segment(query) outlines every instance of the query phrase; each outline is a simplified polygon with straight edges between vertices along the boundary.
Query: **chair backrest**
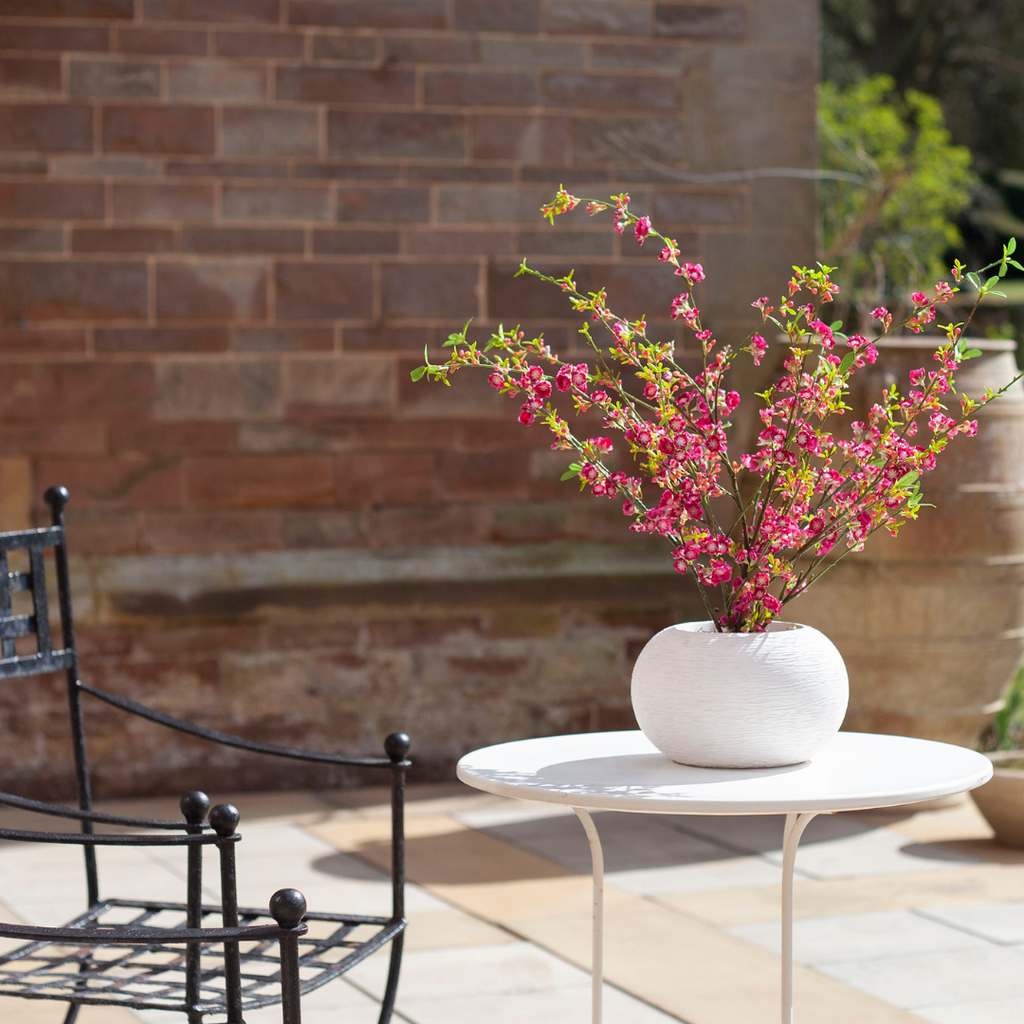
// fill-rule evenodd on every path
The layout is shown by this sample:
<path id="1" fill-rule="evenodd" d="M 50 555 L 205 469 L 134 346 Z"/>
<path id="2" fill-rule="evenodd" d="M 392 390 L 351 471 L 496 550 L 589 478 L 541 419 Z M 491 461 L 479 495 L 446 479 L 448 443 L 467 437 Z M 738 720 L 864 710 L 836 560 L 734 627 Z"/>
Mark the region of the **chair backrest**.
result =
<path id="1" fill-rule="evenodd" d="M 70 498 L 64 487 L 50 487 L 43 497 L 51 511 L 52 526 L 0 534 L 0 680 L 64 671 L 66 675 L 79 807 L 87 811 L 92 809 L 92 797 L 87 758 L 78 674 L 63 512 Z M 46 573 L 45 552 L 53 548 L 60 619 L 61 645 L 54 647 Z M 96 902 L 98 890 L 94 849 L 86 846 L 85 855 L 90 904 Z M 14 614 L 15 595 L 27 591 L 31 596 L 32 613 Z M 15 552 L 27 552 L 28 569 L 11 571 L 9 555 Z M 37 644 L 34 652 L 17 654 L 15 640 L 33 635 Z M 82 822 L 82 830 L 88 833 L 93 831 L 92 822 Z"/>

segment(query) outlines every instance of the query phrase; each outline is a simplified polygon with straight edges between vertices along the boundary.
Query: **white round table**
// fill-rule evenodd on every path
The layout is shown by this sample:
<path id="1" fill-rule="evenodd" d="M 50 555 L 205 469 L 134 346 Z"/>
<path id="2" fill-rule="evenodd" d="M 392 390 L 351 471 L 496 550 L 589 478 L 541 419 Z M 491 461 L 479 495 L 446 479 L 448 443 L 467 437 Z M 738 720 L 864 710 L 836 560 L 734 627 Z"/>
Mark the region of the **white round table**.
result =
<path id="1" fill-rule="evenodd" d="M 574 808 L 586 831 L 593 860 L 593 1024 L 601 1023 L 603 907 L 603 853 L 590 810 L 612 810 L 651 813 L 742 815 L 784 813 L 782 904 L 782 1023 L 792 1023 L 792 948 L 793 872 L 798 842 L 808 823 L 818 814 L 896 806 L 963 792 L 980 786 L 992 776 L 992 765 L 985 756 L 966 748 L 919 739 L 860 733 L 840 733 L 812 761 L 772 769 L 708 769 L 677 764 L 662 754 L 638 731 L 579 734 L 523 740 L 482 748 L 461 758 L 456 774 L 466 784 L 497 795 L 566 805 Z"/>

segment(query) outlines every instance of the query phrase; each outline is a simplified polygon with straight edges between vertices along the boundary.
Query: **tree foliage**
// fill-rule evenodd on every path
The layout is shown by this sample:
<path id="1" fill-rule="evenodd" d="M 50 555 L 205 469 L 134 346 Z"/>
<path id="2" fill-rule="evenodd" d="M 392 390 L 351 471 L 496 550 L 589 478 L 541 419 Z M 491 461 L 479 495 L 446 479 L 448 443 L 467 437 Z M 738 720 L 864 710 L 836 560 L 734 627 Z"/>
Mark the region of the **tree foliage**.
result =
<path id="1" fill-rule="evenodd" d="M 900 306 L 926 280 L 943 276 L 945 251 L 960 244 L 960 234 L 952 219 L 970 203 L 974 177 L 970 150 L 952 143 L 939 102 L 912 88 L 900 94 L 892 77 L 878 75 L 841 87 L 828 81 L 821 86 L 819 109 L 823 168 L 846 173 L 846 177 L 821 182 L 824 261 L 839 263 L 841 287 L 862 313 L 876 305 Z"/>

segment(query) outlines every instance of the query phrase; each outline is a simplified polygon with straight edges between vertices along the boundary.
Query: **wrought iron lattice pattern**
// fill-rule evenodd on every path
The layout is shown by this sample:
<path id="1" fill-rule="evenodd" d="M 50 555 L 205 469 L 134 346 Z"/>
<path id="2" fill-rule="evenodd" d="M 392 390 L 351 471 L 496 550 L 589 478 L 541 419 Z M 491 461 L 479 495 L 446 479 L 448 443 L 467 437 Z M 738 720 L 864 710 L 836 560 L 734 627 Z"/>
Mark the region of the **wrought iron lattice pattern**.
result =
<path id="1" fill-rule="evenodd" d="M 61 999 L 79 1003 L 186 1012 L 186 943 L 159 941 L 136 944 L 77 944 L 35 941 L 0 956 L 0 994 L 33 999 Z M 304 919 L 309 931 L 298 939 L 301 995 L 322 986 L 387 943 L 404 928 L 405 921 L 376 917 L 307 913 Z M 112 932 L 122 929 L 174 929 L 186 927 L 186 904 L 139 902 L 112 899 L 101 902 L 65 926 Z M 247 1010 L 281 1002 L 280 957 L 276 940 L 264 938 L 239 942 L 242 1007 Z M 206 1014 L 225 1011 L 226 995 L 223 943 L 201 944 L 199 1001 L 190 1009 Z M 275 925 L 267 912 L 249 908 L 238 908 L 239 925 Z M 211 906 L 202 907 L 203 927 L 221 927 L 221 908 Z"/>

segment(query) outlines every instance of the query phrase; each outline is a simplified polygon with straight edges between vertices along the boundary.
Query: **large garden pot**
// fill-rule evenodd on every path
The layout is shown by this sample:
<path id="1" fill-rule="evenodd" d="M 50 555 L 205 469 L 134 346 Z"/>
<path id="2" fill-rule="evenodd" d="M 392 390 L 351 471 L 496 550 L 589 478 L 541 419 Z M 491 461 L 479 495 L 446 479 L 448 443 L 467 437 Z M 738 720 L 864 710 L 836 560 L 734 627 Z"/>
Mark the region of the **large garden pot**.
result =
<path id="1" fill-rule="evenodd" d="M 902 734 L 974 746 L 999 705 L 1001 696 L 1020 659 L 1024 636 L 1024 389 L 1020 382 L 980 413 L 977 438 L 955 438 L 939 458 L 936 470 L 921 477 L 924 500 L 936 507 L 922 509 L 919 520 L 905 525 L 895 540 L 882 530 L 871 536 L 863 552 L 848 555 L 811 588 L 808 594 L 786 606 L 789 614 L 828 633 L 844 657 L 850 678 L 850 704 L 845 729 Z M 882 341 L 877 363 L 854 374 L 848 419 L 863 419 L 884 388 L 895 382 L 905 391 L 910 369 L 933 366 L 934 339 L 911 338 Z M 1003 387 L 1016 373 L 1012 342 L 976 341 L 984 355 L 964 363 L 956 378 L 958 390 L 978 397 L 986 387 Z M 931 437 L 922 425 L 921 439 Z"/>
<path id="2" fill-rule="evenodd" d="M 992 779 L 971 793 L 972 798 L 994 831 L 996 840 L 1003 845 L 1024 848 L 1024 750 L 994 752 L 987 755 L 993 763 L 994 770 Z"/>
<path id="3" fill-rule="evenodd" d="M 638 656 L 632 673 L 631 696 L 634 713 L 641 730 L 658 749 L 678 763 L 715 768 L 766 768 L 807 761 L 838 732 L 847 706 L 847 675 L 841 655 L 827 637 L 812 627 L 776 621 L 763 633 L 718 633 L 711 622 L 684 623 L 665 628 L 650 640 Z"/>

